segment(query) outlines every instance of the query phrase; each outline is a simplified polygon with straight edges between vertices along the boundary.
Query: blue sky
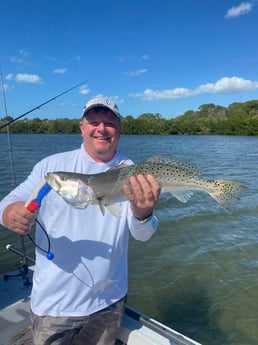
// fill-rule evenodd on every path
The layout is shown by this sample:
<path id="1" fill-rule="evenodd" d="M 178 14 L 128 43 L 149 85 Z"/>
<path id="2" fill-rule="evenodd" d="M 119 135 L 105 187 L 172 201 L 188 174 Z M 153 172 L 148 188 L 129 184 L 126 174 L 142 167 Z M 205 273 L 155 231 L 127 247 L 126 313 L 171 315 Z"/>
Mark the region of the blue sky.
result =
<path id="1" fill-rule="evenodd" d="M 86 81 L 81 86 L 30 114 L 28 118 L 79 118 L 84 104 L 90 98 L 100 95 L 108 96 L 116 101 L 122 114 L 136 117 L 143 113 L 160 113 L 165 119 L 173 118 L 189 110 L 197 110 L 200 105 L 210 103 L 227 107 L 231 103 L 258 99 L 258 47 L 257 43 L 258 21 L 258 0 L 247 1 L 219 0 L 87 0 L 1 0 L 0 5 L 0 61 L 5 89 L 8 114 L 14 118 L 81 82 Z M 0 108 L 0 118 L 5 116 L 4 107 Z"/>

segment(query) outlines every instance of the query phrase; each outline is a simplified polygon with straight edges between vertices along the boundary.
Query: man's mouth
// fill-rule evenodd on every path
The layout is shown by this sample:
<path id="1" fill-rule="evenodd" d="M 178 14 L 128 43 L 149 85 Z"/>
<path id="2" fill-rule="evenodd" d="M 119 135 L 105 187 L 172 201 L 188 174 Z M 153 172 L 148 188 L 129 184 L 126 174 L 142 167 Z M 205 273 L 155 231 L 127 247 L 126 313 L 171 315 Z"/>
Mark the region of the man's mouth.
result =
<path id="1" fill-rule="evenodd" d="M 96 139 L 102 141 L 106 141 L 110 142 L 111 140 L 111 138 L 110 137 L 106 137 L 100 136 L 102 137 L 96 136 L 98 137 L 93 137 Z"/>

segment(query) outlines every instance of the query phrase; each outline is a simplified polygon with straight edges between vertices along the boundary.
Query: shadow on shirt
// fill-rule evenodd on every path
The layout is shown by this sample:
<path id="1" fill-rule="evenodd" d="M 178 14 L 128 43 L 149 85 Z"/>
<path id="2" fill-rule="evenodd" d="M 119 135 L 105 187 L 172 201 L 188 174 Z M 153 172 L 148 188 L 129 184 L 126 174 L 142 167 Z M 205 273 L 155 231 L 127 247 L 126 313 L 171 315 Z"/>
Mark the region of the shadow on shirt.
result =
<path id="1" fill-rule="evenodd" d="M 122 263 L 119 263 L 119 258 L 123 249 L 121 244 L 114 249 L 111 245 L 103 242 L 85 239 L 76 241 L 72 241 L 65 236 L 54 238 L 50 236 L 49 237 L 51 245 L 51 250 L 54 254 L 53 264 L 63 271 L 71 275 L 71 279 L 77 279 L 84 285 L 96 292 L 102 290 L 115 283 L 116 269 Z M 40 253 L 45 256 L 41 251 Z"/>

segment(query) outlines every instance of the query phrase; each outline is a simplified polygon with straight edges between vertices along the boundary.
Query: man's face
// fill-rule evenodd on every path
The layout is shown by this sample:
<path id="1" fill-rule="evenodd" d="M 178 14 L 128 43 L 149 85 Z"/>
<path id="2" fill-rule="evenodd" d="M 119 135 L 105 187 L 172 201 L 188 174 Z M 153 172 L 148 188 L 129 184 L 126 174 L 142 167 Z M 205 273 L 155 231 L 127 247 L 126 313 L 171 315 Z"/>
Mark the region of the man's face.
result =
<path id="1" fill-rule="evenodd" d="M 119 141 L 121 128 L 120 123 L 120 119 L 112 112 L 104 108 L 94 108 L 88 112 L 80 122 L 80 127 L 84 143 L 85 150 L 95 161 L 100 162 L 105 162 L 111 160 L 115 153 Z"/>

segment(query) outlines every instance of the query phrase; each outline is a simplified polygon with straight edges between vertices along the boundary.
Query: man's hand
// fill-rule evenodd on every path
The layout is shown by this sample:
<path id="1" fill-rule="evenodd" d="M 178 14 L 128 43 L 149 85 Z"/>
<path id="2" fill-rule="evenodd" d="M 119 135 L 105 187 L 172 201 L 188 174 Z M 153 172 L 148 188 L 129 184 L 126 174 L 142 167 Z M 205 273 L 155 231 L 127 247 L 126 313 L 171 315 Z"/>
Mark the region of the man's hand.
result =
<path id="1" fill-rule="evenodd" d="M 161 188 L 159 184 L 155 178 L 151 175 L 145 175 L 147 176 L 139 175 L 129 177 L 129 183 L 123 187 L 125 194 L 130 202 L 132 211 L 135 217 L 141 220 L 146 218 L 152 213 L 155 206 L 158 200 L 160 194 Z"/>
<path id="2" fill-rule="evenodd" d="M 21 201 L 10 204 L 10 205 L 5 208 L 5 209 L 2 216 L 4 225 L 9 229 L 17 233 L 22 235 L 27 234 L 30 232 L 31 225 L 32 225 L 35 219 L 35 214 L 30 212 L 26 209 L 24 205 L 25 203 Z"/>

